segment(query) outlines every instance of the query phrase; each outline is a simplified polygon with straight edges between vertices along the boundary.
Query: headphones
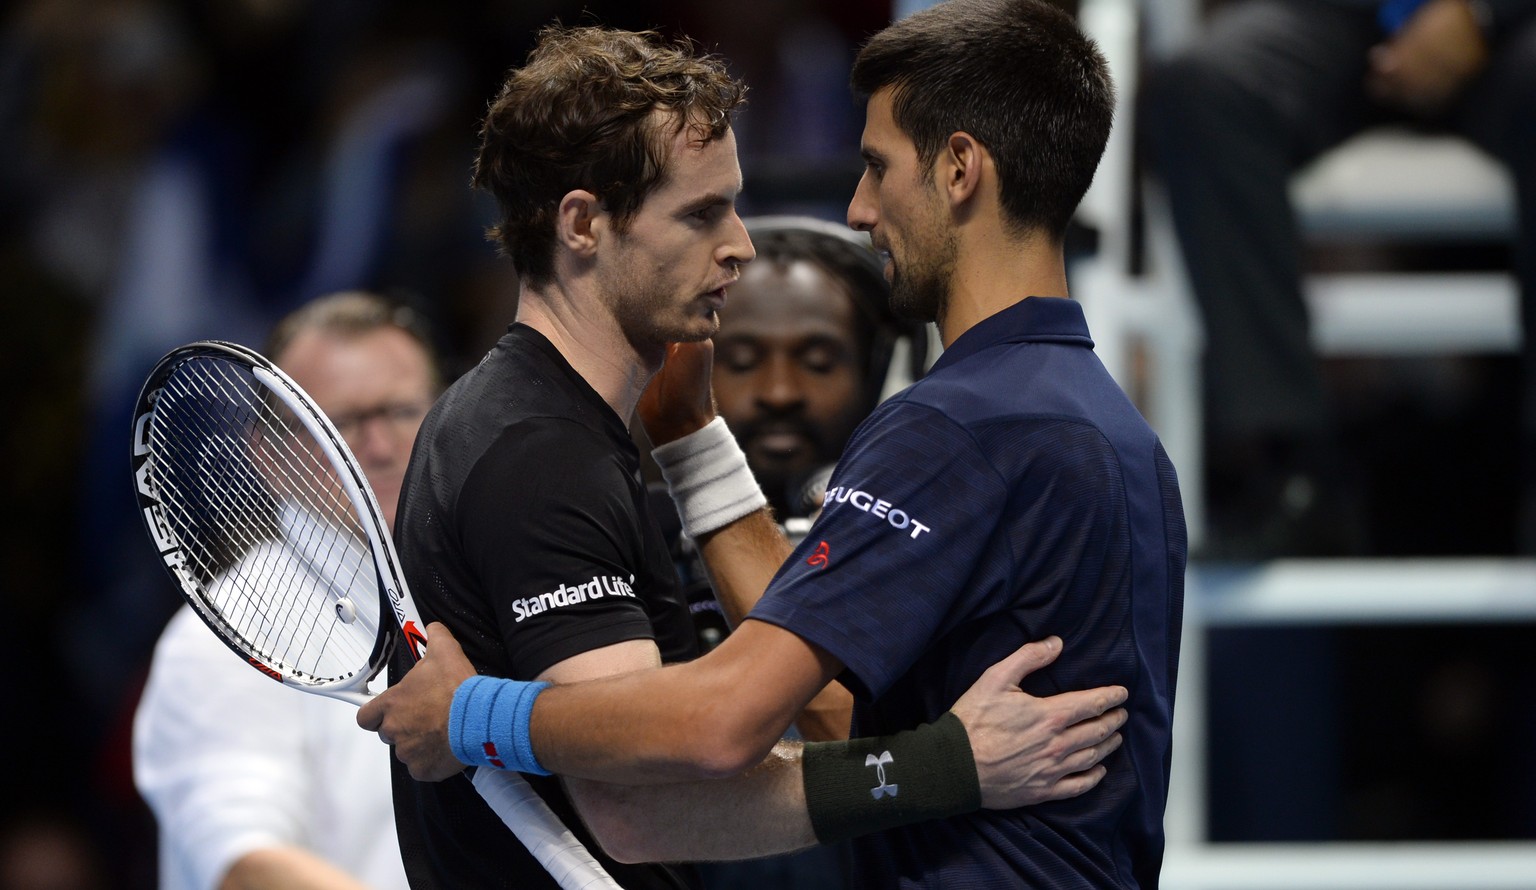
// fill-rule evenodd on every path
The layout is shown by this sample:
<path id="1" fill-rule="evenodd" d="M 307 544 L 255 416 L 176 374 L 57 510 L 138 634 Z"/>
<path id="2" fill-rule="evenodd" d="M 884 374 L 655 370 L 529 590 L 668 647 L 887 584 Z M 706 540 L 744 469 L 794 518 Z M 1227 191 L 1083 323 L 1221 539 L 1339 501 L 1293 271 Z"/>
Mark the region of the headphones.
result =
<path id="1" fill-rule="evenodd" d="M 810 216 L 769 215 L 746 218 L 742 221 L 755 244 L 770 250 L 779 239 L 795 241 L 793 248 L 779 251 L 793 258 L 810 261 L 847 284 L 861 319 L 872 327 L 867 375 L 868 407 L 871 411 L 885 392 L 887 378 L 894 372 L 904 383 L 917 380 L 926 371 L 929 340 L 928 325 L 896 316 L 889 304 L 889 285 L 885 279 L 883 257 L 873 249 L 868 234 Z M 892 367 L 898 344 L 905 342 L 906 352 L 898 367 Z"/>

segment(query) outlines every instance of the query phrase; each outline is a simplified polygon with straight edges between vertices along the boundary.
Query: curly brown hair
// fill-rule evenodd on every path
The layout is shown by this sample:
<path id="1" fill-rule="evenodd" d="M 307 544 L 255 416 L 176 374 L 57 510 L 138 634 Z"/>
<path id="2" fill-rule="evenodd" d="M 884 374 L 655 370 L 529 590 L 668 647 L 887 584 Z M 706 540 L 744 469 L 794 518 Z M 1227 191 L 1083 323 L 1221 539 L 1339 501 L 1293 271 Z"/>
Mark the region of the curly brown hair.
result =
<path id="1" fill-rule="evenodd" d="M 704 143 L 722 137 L 730 127 L 731 116 L 745 101 L 746 86 L 730 77 L 720 59 L 700 53 L 688 37 L 669 42 L 656 32 L 632 32 L 590 26 L 569 28 L 556 24 L 543 29 L 524 66 L 511 71 L 483 121 L 473 183 L 497 198 L 502 220 L 487 232 L 530 285 L 538 287 L 552 278 L 555 237 L 554 221 L 561 198 L 574 188 L 592 191 L 612 214 L 620 232 L 666 175 L 669 141 L 686 126 Z M 666 112 L 667 126 L 659 123 L 654 111 Z"/>

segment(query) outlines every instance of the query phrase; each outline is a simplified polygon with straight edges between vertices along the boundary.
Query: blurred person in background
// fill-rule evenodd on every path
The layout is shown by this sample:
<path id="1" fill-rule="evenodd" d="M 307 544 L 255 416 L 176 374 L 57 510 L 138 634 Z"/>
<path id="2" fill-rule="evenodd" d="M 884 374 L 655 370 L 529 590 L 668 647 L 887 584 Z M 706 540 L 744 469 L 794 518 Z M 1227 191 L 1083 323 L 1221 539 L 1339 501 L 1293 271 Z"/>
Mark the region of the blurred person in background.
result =
<path id="1" fill-rule="evenodd" d="M 803 489 L 834 465 L 855 426 L 879 403 L 899 338 L 907 337 L 907 348 L 921 350 L 926 341 L 923 326 L 898 320 L 891 312 L 880 259 L 863 235 L 840 225 L 805 217 L 758 217 L 745 220 L 759 258 L 744 268 L 715 338 L 714 383 L 718 409 L 742 445 L 754 473 L 779 518 L 806 517 L 821 498 Z M 910 366 L 895 370 L 909 382 L 913 374 Z"/>
<path id="2" fill-rule="evenodd" d="M 1358 554 L 1367 546 L 1361 487 L 1343 455 L 1321 367 L 1309 338 L 1309 320 L 1301 289 L 1302 242 L 1287 187 L 1292 173 L 1366 127 L 1393 122 L 1462 134 L 1509 167 L 1516 182 L 1520 223 L 1513 261 L 1521 292 L 1524 344 L 1520 451 L 1524 463 L 1518 548 L 1536 554 L 1536 0 L 1236 0 L 1218 7 L 1196 42 L 1153 68 L 1147 80 L 1139 120 L 1150 156 L 1164 183 L 1184 258 L 1206 328 L 1205 393 L 1210 516 L 1209 557 L 1240 559 Z"/>
<path id="3" fill-rule="evenodd" d="M 355 708 L 349 704 L 284 688 L 243 663 L 183 604 L 161 636 L 134 726 L 134 768 L 137 785 L 159 820 L 161 890 L 200 890 L 272 887 L 345 890 L 407 888 L 391 814 L 388 751 L 355 726 Z M 265 352 L 317 401 L 358 459 L 391 526 L 415 433 L 441 386 L 429 339 L 412 312 L 372 294 L 349 292 L 314 300 L 278 323 Z"/>

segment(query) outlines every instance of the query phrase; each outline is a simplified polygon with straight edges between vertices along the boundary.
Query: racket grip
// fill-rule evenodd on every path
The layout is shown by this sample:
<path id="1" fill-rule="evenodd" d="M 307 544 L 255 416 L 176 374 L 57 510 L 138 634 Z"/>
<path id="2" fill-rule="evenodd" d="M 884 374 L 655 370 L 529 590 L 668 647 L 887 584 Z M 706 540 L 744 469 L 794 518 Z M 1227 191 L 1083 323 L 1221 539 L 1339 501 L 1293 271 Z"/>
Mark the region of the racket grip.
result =
<path id="1" fill-rule="evenodd" d="M 600 888 L 619 889 L 618 884 L 518 773 L 486 768 L 475 768 L 471 781 L 480 795 L 564 890 L 596 890 Z"/>

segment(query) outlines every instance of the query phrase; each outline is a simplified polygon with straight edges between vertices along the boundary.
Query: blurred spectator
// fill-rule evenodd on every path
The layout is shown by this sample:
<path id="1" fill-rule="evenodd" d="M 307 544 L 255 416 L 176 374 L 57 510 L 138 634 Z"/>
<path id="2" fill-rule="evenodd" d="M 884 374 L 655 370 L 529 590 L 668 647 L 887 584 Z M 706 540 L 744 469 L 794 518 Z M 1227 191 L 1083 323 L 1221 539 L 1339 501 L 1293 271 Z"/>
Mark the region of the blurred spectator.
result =
<path id="1" fill-rule="evenodd" d="M 916 333 L 921 345 L 921 327 L 897 319 L 890 311 L 882 260 L 868 245 L 868 238 L 841 225 L 804 217 L 758 217 L 745 220 L 758 252 L 757 261 L 744 267 L 740 281 L 730 289 L 730 303 L 715 339 L 714 388 L 719 410 L 741 443 L 755 474 L 780 519 L 806 516 L 820 503 L 814 492 L 808 501 L 803 489 L 816 473 L 825 473 L 836 462 L 855 426 L 874 408 L 883 392 L 898 338 Z M 896 369 L 909 382 L 911 367 Z"/>
<path id="2" fill-rule="evenodd" d="M 1365 127 L 1392 121 L 1463 134 L 1510 167 L 1517 183 L 1521 224 L 1513 261 L 1522 293 L 1525 349 L 1521 449 L 1524 465 L 1521 550 L 1536 553 L 1536 0 L 1236 0 L 1218 7 L 1198 41 L 1150 72 L 1139 121 L 1163 180 L 1206 331 L 1205 391 L 1210 517 L 1208 556 L 1244 559 L 1360 552 L 1366 544 L 1361 491 L 1343 453 L 1319 362 L 1312 350 L 1301 282 L 1301 241 L 1286 187 L 1292 172 Z"/>
<path id="3" fill-rule="evenodd" d="M 192 104 L 168 127 L 137 176 L 119 268 L 101 310 L 92 342 L 80 545 L 107 557 L 81 563 L 81 586 L 90 600 L 67 629 L 66 645 L 91 719 L 114 712 L 133 692 L 131 684 L 106 682 L 91 671 L 100 658 L 139 666 L 172 607 L 122 480 L 123 434 L 134 395 L 151 365 L 167 350 L 199 337 L 257 343 L 278 316 L 319 293 L 357 287 L 394 293 L 408 283 L 421 289 L 408 298 L 425 316 L 456 303 L 460 278 L 495 255 L 483 241 L 464 183 L 471 127 L 450 117 L 460 76 L 453 54 L 433 31 L 402 35 L 381 7 L 341 23 L 327 4 L 203 4 L 186 14 L 188 70 L 206 72 Z M 463 128 L 464 155 L 444 172 L 421 170 L 415 150 L 451 125 Z M 409 282 L 390 271 L 421 255 L 398 234 L 413 224 L 436 226 L 437 237 L 419 248 L 440 251 L 436 274 L 420 268 Z M 406 186 L 424 177 L 449 196 L 433 205 L 416 192 L 406 206 Z M 289 76 L 278 76 L 295 58 L 312 62 Z M 231 60 L 245 60 L 249 67 L 230 69 Z M 442 152 L 426 157 L 442 164 Z"/>

